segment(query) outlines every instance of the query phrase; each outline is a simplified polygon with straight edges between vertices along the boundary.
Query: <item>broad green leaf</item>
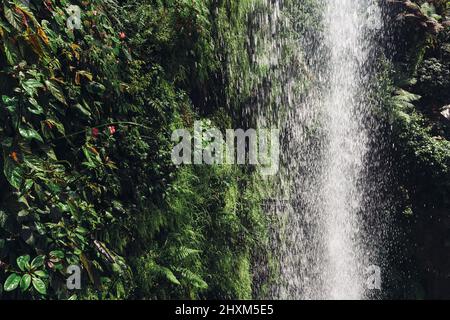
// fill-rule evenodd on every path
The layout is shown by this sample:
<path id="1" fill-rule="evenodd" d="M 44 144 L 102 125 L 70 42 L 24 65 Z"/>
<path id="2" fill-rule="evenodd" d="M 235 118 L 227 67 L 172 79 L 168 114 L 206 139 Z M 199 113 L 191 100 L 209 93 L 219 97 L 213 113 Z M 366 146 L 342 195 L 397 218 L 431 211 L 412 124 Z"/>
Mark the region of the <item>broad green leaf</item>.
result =
<path id="1" fill-rule="evenodd" d="M 60 250 L 54 250 L 56 251 L 51 251 L 50 254 L 51 257 L 60 258 L 58 259 L 63 259 L 64 257 L 64 252 Z"/>
<path id="2" fill-rule="evenodd" d="M 24 274 L 21 279 L 20 284 L 20 288 L 22 291 L 26 291 L 30 286 L 32 277 L 31 276 L 30 274 Z"/>
<path id="3" fill-rule="evenodd" d="M 6 178 L 11 185 L 17 189 L 19 189 L 22 184 L 23 180 L 23 173 L 22 168 L 11 159 L 8 155 L 4 155 L 4 174 Z"/>
<path id="4" fill-rule="evenodd" d="M 42 83 L 39 81 L 35 79 L 29 79 L 21 83 L 22 87 L 26 92 L 30 96 L 32 97 L 36 95 L 38 89 L 44 87 Z"/>
<path id="5" fill-rule="evenodd" d="M 39 277 L 40 278 L 47 278 L 48 276 L 48 275 L 45 271 L 41 270 L 38 270 L 33 273 L 33 274 Z"/>
<path id="6" fill-rule="evenodd" d="M 41 255 L 33 259 L 32 263 L 31 261 L 31 266 L 33 270 L 35 270 L 43 265 L 44 263 L 45 256 Z"/>
<path id="7" fill-rule="evenodd" d="M 18 9 L 28 16 L 28 17 L 36 26 L 38 23 L 38 22 L 34 16 L 33 12 L 30 10 L 29 5 L 29 4 L 26 5 L 23 0 L 13 0 L 13 2 L 17 9 Z"/>
<path id="8" fill-rule="evenodd" d="M 31 106 L 28 106 L 28 110 L 32 113 L 38 115 L 42 114 L 43 112 L 43 108 L 39 104 L 34 98 L 30 97 L 28 100 Z"/>
<path id="9" fill-rule="evenodd" d="M 33 287 L 37 290 L 36 291 L 43 295 L 46 295 L 47 291 L 46 290 L 46 286 L 44 282 L 41 279 L 33 277 L 32 280 Z"/>
<path id="10" fill-rule="evenodd" d="M 23 158 L 23 164 L 29 168 L 37 172 L 50 172 L 46 170 L 42 159 L 38 158 L 38 157 L 33 155 L 25 154 Z"/>
<path id="11" fill-rule="evenodd" d="M 79 103 L 75 105 L 75 108 L 81 112 L 84 116 L 89 117 L 91 116 L 91 112 L 85 108 L 80 104 Z"/>
<path id="12" fill-rule="evenodd" d="M 11 44 L 9 40 L 5 41 L 4 42 L 4 49 L 5 55 L 7 59 L 9 65 L 15 65 L 17 62 L 17 53 L 16 49 L 12 43 Z"/>
<path id="13" fill-rule="evenodd" d="M 44 121 L 43 120 L 42 124 L 47 126 L 54 127 L 58 130 L 57 131 L 63 135 L 65 135 L 65 130 L 64 125 L 56 120 L 50 119 L 48 119 Z"/>
<path id="14" fill-rule="evenodd" d="M 40 141 L 41 143 L 45 143 L 44 142 L 42 138 L 38 132 L 32 128 L 28 127 L 29 128 L 21 126 L 19 129 L 19 132 L 21 136 L 27 140 L 32 140 L 34 139 Z"/>
<path id="15" fill-rule="evenodd" d="M 16 261 L 18 266 L 20 269 L 20 270 L 24 271 L 28 270 L 30 266 L 29 264 L 30 260 L 30 256 L 29 255 L 26 255 L 18 257 Z"/>
<path id="16" fill-rule="evenodd" d="M 23 191 L 28 192 L 33 187 L 34 183 L 35 182 L 31 179 L 27 179 L 25 182 L 25 190 Z"/>
<path id="17" fill-rule="evenodd" d="M 21 278 L 19 274 L 13 273 L 7 278 L 4 284 L 4 290 L 8 292 L 15 290 L 18 287 L 21 280 Z"/>
<path id="18" fill-rule="evenodd" d="M 20 22 L 20 18 L 11 8 L 6 5 L 4 5 L 4 14 L 6 19 L 16 30 L 21 31 L 22 31 L 22 28 Z"/>
<path id="19" fill-rule="evenodd" d="M 83 227 L 79 226 L 74 230 L 78 233 L 81 234 L 87 234 L 88 232 L 88 230 Z"/>
<path id="20" fill-rule="evenodd" d="M 59 101 L 64 104 L 67 104 L 64 94 L 59 84 L 55 81 L 50 80 L 46 80 L 45 83 L 48 89 L 55 98 Z"/>
<path id="21" fill-rule="evenodd" d="M 20 210 L 17 215 L 19 216 L 17 217 L 21 217 L 20 218 L 29 216 L 30 212 L 27 210 Z M 19 264 L 19 260 L 18 259 L 18 264 Z M 21 257 L 17 258 L 19 259 Z M 24 271 L 23 269 L 22 271 Z"/>

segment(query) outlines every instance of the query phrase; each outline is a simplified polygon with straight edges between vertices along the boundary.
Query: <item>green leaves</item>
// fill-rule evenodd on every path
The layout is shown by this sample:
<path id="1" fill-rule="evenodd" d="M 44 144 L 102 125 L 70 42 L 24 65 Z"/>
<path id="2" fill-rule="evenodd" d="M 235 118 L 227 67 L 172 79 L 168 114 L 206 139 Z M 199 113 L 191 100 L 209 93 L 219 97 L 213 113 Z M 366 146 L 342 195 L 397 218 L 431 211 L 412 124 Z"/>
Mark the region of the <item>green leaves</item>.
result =
<path id="1" fill-rule="evenodd" d="M 7 267 L 7 283 L 1 283 L 9 292 L 18 289 L 29 297 L 52 292 L 51 299 L 60 296 L 59 290 L 49 290 L 48 286 L 63 279 L 53 275 L 63 273 L 66 264 L 84 264 L 94 283 L 100 276 L 115 277 L 102 263 L 106 258 L 90 247 L 90 235 L 106 226 L 105 210 L 97 208 L 93 195 L 103 202 L 108 189 L 118 195 L 119 187 L 110 187 L 118 181 L 113 176 L 111 180 L 105 175 L 106 169 L 102 162 L 114 164 L 111 139 L 101 146 L 100 138 L 91 143 L 89 135 L 77 134 L 93 124 L 116 120 L 116 114 L 106 115 L 108 109 L 115 112 L 126 98 L 122 95 L 128 75 L 119 73 L 122 55 L 127 49 L 123 42 L 116 40 L 118 33 L 108 19 L 100 19 L 92 15 L 92 10 L 97 10 L 106 18 L 108 13 L 98 9 L 103 3 L 99 0 L 90 1 L 86 6 L 85 12 L 98 26 L 102 34 L 85 34 L 86 40 L 78 39 L 76 34 L 67 31 L 65 3 L 51 2 L 51 13 L 43 5 L 29 6 L 23 5 L 21 0 L 8 0 L 0 3 L 0 54 L 4 56 L 1 68 L 0 134 L 2 174 L 11 187 L 3 186 L 4 212 L 0 211 L 0 233 L 6 230 L 8 235 L 0 239 L 0 248 Z M 90 173 L 82 164 L 83 160 L 98 171 Z M 65 128 L 76 135 L 66 136 Z M 109 231 L 98 232 L 101 237 Z M 48 256 L 35 255 L 50 252 Z M 80 263 L 81 252 L 84 257 Z"/>
<path id="2" fill-rule="evenodd" d="M 8 96 L 4 95 L 2 95 L 2 101 L 6 106 L 7 110 L 12 114 L 13 114 L 16 112 L 16 108 L 18 100 L 16 97 L 12 98 Z"/>
<path id="3" fill-rule="evenodd" d="M 83 164 L 84 165 L 89 168 L 94 169 L 101 166 L 103 163 L 97 150 L 91 146 L 90 145 L 86 145 L 82 147 L 83 154 L 84 154 L 87 161 L 84 161 Z"/>
<path id="4" fill-rule="evenodd" d="M 45 282 L 42 279 L 49 277 L 46 271 L 40 269 L 44 264 L 45 256 L 41 255 L 34 258 L 30 264 L 30 255 L 24 255 L 16 258 L 17 265 L 23 273 L 21 276 L 19 272 L 15 272 L 10 275 L 6 280 L 4 284 L 4 288 L 6 292 L 12 291 L 19 287 L 19 284 L 22 292 L 27 291 L 32 283 L 35 290 L 40 294 L 45 295 L 47 291 Z"/>
<path id="5" fill-rule="evenodd" d="M 4 174 L 7 180 L 14 188 L 19 189 L 22 184 L 23 180 L 23 171 L 20 165 L 13 161 L 10 156 L 5 153 L 4 154 L 4 169 L 3 167 Z"/>
<path id="6" fill-rule="evenodd" d="M 430 19 L 434 19 L 436 21 L 440 21 L 442 18 L 442 16 L 436 13 L 436 9 L 434 5 L 428 2 L 424 2 L 420 7 L 420 12 L 424 15 L 430 18 Z"/>
<path id="7" fill-rule="evenodd" d="M 21 280 L 21 276 L 16 273 L 13 273 L 7 278 L 4 284 L 4 289 L 7 293 L 8 292 L 15 290 L 18 287 Z"/>
<path id="8" fill-rule="evenodd" d="M 22 87 L 30 97 L 32 97 L 36 95 L 39 88 L 43 88 L 44 87 L 42 83 L 39 80 L 35 79 L 29 79 L 21 83 Z"/>
<path id="9" fill-rule="evenodd" d="M 40 106 L 36 99 L 32 97 L 31 96 L 28 100 L 30 104 L 28 107 L 28 110 L 32 113 L 36 115 L 38 115 L 42 114 L 44 110 L 43 110 L 42 106 Z"/>
<path id="10" fill-rule="evenodd" d="M 32 273 L 40 278 L 47 278 L 48 276 L 48 275 L 45 271 L 39 270 L 36 271 Z"/>
<path id="11" fill-rule="evenodd" d="M 54 250 L 56 251 L 52 251 L 51 250 L 50 255 L 52 258 L 63 259 L 64 257 L 65 256 L 63 251 L 59 250 Z"/>
<path id="12" fill-rule="evenodd" d="M 4 12 L 6 20 L 17 30 L 21 32 L 22 28 L 20 24 L 20 18 L 17 13 L 14 12 L 10 7 L 5 4 L 4 7 Z"/>
<path id="13" fill-rule="evenodd" d="M 0 226 L 6 224 L 14 236 L 0 244 L 12 257 L 8 262 L 8 290 L 19 289 L 26 298 L 49 294 L 50 299 L 68 297 L 60 289 L 64 268 L 69 264 L 82 265 L 94 284 L 102 284 L 98 294 L 103 298 L 128 297 L 131 271 L 126 259 L 120 260 L 116 252 L 125 252 L 131 241 L 147 246 L 154 259 L 165 266 L 152 273 L 147 287 L 163 286 L 148 295 L 156 295 L 170 286 L 170 292 L 188 292 L 191 297 L 208 286 L 204 280 L 208 266 L 202 262 L 198 250 L 185 248 L 181 245 L 202 248 L 200 235 L 190 235 L 185 229 L 197 230 L 183 221 L 193 221 L 189 205 L 201 207 L 193 198 L 203 194 L 202 190 L 189 189 L 184 200 L 184 190 L 190 188 L 190 181 L 183 176 L 177 192 L 172 192 L 166 204 L 166 189 L 178 175 L 166 160 L 170 162 L 170 142 L 165 138 L 167 129 L 177 125 L 170 119 L 179 119 L 178 108 L 186 112 L 186 119 L 191 117 L 189 96 L 173 83 L 182 83 L 192 70 L 188 67 L 178 72 L 179 66 L 198 65 L 205 72 L 216 63 L 209 58 L 215 51 L 208 35 L 210 25 L 208 5 L 203 2 L 178 0 L 165 4 L 146 4 L 146 10 L 158 28 L 143 28 L 142 39 L 157 45 L 146 52 L 157 52 L 148 59 L 134 60 L 140 51 L 137 47 L 130 56 L 128 49 L 133 42 L 118 37 L 119 31 L 134 30 L 125 25 L 119 30 L 120 23 L 110 24 L 110 10 L 99 9 L 103 3 L 99 0 L 88 1 L 83 7 L 83 17 L 86 23 L 95 23 L 99 32 L 67 32 L 66 15 L 62 14 L 64 4 L 53 0 L 51 13 L 43 6 L 22 7 L 19 0 L 5 1 L 7 8 L 0 13 L 0 47 L 4 60 L 0 84 L 4 97 L 0 115 L 0 138 L 4 153 L 1 161 L 6 179 L 15 190 L 4 189 L 4 198 L 12 201 L 5 206 L 6 215 L 0 212 Z M 116 134 L 89 134 L 90 128 L 99 124 L 131 120 L 138 123 L 150 123 L 151 130 L 126 125 Z M 176 54 L 178 61 L 167 61 L 156 56 L 174 45 L 184 45 Z M 176 251 L 172 252 L 154 234 L 166 233 Z M 205 50 L 193 42 L 200 37 L 210 48 Z M 31 254 L 18 257 L 16 267 L 14 260 L 18 252 Z M 170 70 L 153 62 L 163 60 Z M 203 57 L 198 64 L 192 56 Z M 157 29 L 154 39 L 148 35 Z M 46 257 L 35 255 L 50 252 Z M 34 25 L 35 21 L 41 22 L 41 27 Z"/>
<path id="14" fill-rule="evenodd" d="M 45 283 L 41 280 L 41 279 L 33 277 L 32 280 L 33 287 L 34 287 L 36 291 L 43 295 L 46 295 L 47 291 Z"/>
<path id="15" fill-rule="evenodd" d="M 60 86 L 56 81 L 52 80 L 46 80 L 45 83 L 47 87 L 47 88 L 54 97 L 60 102 L 64 104 L 67 104 L 64 94 Z"/>
<path id="16" fill-rule="evenodd" d="M 30 274 L 24 274 L 21 279 L 20 282 L 20 288 L 22 291 L 23 292 L 27 290 L 30 286 L 32 277 L 31 276 Z"/>
<path id="17" fill-rule="evenodd" d="M 30 127 L 26 127 L 22 126 L 19 128 L 19 132 L 21 136 L 27 140 L 32 140 L 34 139 L 42 143 L 44 143 L 43 139 L 37 131 Z"/>
<path id="18" fill-rule="evenodd" d="M 42 255 L 40 255 L 33 259 L 33 260 L 31 264 L 31 268 L 32 270 L 36 270 L 36 269 L 41 267 L 42 265 L 43 267 L 45 257 Z"/>
<path id="19" fill-rule="evenodd" d="M 6 57 L 9 65 L 15 65 L 17 62 L 17 50 L 12 43 L 8 40 L 6 41 L 4 41 L 3 46 L 5 54 Z"/>
<path id="20" fill-rule="evenodd" d="M 30 263 L 29 265 L 30 257 L 31 256 L 27 255 L 25 256 L 21 256 L 17 258 L 17 264 L 21 271 L 25 271 L 30 269 Z"/>

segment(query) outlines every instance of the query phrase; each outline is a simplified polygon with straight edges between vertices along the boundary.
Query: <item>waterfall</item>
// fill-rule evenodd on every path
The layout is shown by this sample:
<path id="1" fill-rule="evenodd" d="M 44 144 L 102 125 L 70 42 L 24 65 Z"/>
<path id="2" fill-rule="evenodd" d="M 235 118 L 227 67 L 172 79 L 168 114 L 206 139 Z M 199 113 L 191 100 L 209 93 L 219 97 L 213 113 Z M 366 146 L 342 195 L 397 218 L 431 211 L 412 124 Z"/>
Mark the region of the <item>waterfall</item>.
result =
<path id="1" fill-rule="evenodd" d="M 271 292 L 271 297 L 285 299 L 365 299 L 371 296 L 366 285 L 366 270 L 371 265 L 381 265 L 377 251 L 381 241 L 378 214 L 370 195 L 377 193 L 379 188 L 368 173 L 368 165 L 374 152 L 373 133 L 378 125 L 372 116 L 376 103 L 373 98 L 374 89 L 371 83 L 374 73 L 374 65 L 371 55 L 375 48 L 372 35 L 381 29 L 381 13 L 377 0 L 346 0 L 286 1 L 270 1 L 269 19 L 260 18 L 257 24 L 271 30 L 269 34 L 261 28 L 266 57 L 265 61 L 270 61 L 269 81 L 272 85 L 270 91 L 264 87 L 259 94 L 258 105 L 258 123 L 264 125 L 275 125 L 283 129 L 282 173 L 272 181 L 273 192 L 270 198 L 276 198 L 276 207 L 272 209 L 276 221 L 272 236 L 274 258 L 278 263 L 278 279 Z M 301 22 L 294 20 L 301 14 L 311 19 L 313 12 L 318 14 L 318 23 L 306 31 Z M 286 64 L 286 51 L 290 48 L 297 48 Z M 274 31 L 284 34 L 283 38 L 275 35 Z"/>
<path id="2" fill-rule="evenodd" d="M 358 213 L 363 210 L 361 197 L 363 193 L 359 188 L 358 183 L 363 177 L 365 156 L 368 152 L 369 140 L 364 117 L 370 113 L 367 89 L 362 87 L 366 71 L 364 65 L 367 61 L 370 44 L 366 42 L 366 35 L 364 31 L 366 18 L 363 13 L 369 2 L 358 0 L 328 0 L 325 15 L 325 45 L 331 50 L 328 65 L 329 74 L 326 80 L 329 87 L 322 102 L 324 110 L 323 126 L 325 130 L 323 165 L 319 186 L 321 195 L 321 201 L 319 209 L 322 213 L 324 221 L 325 267 L 325 298 L 338 299 L 346 298 L 359 300 L 364 294 L 364 287 L 362 257 L 358 243 L 361 239 Z"/>

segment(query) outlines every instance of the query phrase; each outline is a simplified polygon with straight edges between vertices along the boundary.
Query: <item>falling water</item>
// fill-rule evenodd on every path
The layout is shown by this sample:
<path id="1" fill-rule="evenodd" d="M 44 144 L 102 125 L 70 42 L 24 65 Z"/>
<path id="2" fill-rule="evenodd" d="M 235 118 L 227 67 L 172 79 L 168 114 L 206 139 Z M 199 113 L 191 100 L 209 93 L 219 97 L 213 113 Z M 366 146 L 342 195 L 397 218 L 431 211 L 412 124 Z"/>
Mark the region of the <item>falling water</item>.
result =
<path id="1" fill-rule="evenodd" d="M 373 90 L 370 84 L 374 75 L 374 63 L 371 56 L 375 48 L 372 35 L 381 30 L 381 14 L 376 0 L 319 0 L 315 1 L 270 1 L 269 19 L 260 16 L 258 27 L 269 25 L 270 34 L 262 32 L 266 63 L 270 63 L 271 73 L 268 77 L 272 86 L 269 94 L 266 87 L 261 89 L 258 98 L 258 124 L 264 126 L 275 125 L 283 129 L 282 171 L 279 176 L 273 179 L 271 199 L 276 198 L 277 207 L 272 210 L 276 221 L 273 233 L 273 253 L 278 263 L 279 278 L 271 293 L 272 297 L 286 299 L 362 299 L 370 297 L 366 287 L 366 268 L 370 265 L 379 263 L 376 250 L 382 240 L 377 238 L 378 226 L 366 226 L 364 221 L 378 221 L 370 217 L 378 214 L 369 197 L 376 192 L 378 187 L 367 173 L 367 167 L 375 145 L 372 134 L 378 125 L 371 116 L 376 105 L 373 99 Z M 295 18 L 298 13 L 318 14 L 317 24 L 307 30 Z M 298 48 L 286 64 L 286 51 L 290 48 Z M 283 37 L 278 37 L 273 30 L 286 31 Z"/>
<path id="2" fill-rule="evenodd" d="M 329 88 L 323 101 L 323 107 L 325 111 L 324 123 L 325 133 L 324 169 L 322 173 L 319 191 L 322 197 L 320 208 L 325 219 L 324 226 L 325 256 L 325 297 L 333 299 L 345 298 L 358 299 L 363 298 L 362 259 L 358 244 L 360 235 L 357 217 L 362 205 L 361 192 L 357 182 L 363 177 L 365 156 L 368 152 L 369 140 L 363 117 L 368 114 L 370 106 L 367 100 L 367 94 L 361 86 L 364 82 L 364 64 L 368 58 L 368 44 L 365 40 L 363 11 L 368 1 L 354 0 L 328 0 L 325 17 L 325 44 L 330 48 L 329 71 Z"/>

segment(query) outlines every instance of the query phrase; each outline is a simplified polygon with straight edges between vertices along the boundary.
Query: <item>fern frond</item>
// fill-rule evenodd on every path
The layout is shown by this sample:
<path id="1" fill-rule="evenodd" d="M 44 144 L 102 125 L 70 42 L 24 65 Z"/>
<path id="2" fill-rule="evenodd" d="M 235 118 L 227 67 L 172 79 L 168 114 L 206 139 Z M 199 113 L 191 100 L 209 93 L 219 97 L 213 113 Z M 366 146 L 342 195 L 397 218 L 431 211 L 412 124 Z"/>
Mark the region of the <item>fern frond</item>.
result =
<path id="1" fill-rule="evenodd" d="M 196 274 L 190 270 L 185 268 L 177 268 L 177 271 L 180 273 L 184 280 L 188 282 L 196 288 L 203 290 L 207 289 L 208 288 L 208 284 L 202 279 L 202 277 Z"/>
<path id="2" fill-rule="evenodd" d="M 394 94 L 394 95 L 392 99 L 394 104 L 400 108 L 408 108 L 415 107 L 413 103 L 418 101 L 422 98 L 421 97 L 420 95 L 414 94 L 403 89 L 397 89 Z"/>

